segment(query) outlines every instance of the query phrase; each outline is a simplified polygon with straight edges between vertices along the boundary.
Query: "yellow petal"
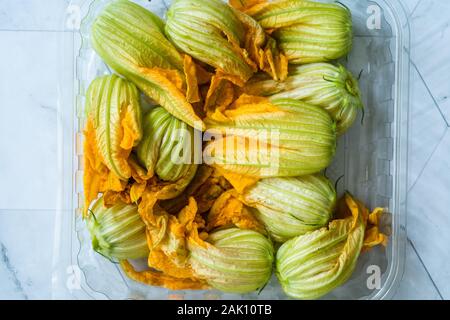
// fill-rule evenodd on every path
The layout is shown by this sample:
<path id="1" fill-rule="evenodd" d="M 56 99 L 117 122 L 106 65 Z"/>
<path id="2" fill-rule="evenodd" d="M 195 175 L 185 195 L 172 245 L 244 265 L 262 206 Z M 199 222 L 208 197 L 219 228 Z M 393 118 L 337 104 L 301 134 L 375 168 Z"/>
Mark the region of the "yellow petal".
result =
<path id="1" fill-rule="evenodd" d="M 284 54 L 279 49 L 275 40 L 265 33 L 265 30 L 260 26 L 256 20 L 246 14 L 237 10 L 244 10 L 245 6 L 237 9 L 235 12 L 239 19 L 245 27 L 245 48 L 249 55 L 252 61 L 256 63 L 257 67 L 270 75 L 274 80 L 281 81 L 285 80 L 287 76 L 288 61 Z M 255 1 L 252 3 L 248 3 L 249 7 L 259 3 Z M 242 5 L 247 6 L 247 3 Z"/>
<path id="2" fill-rule="evenodd" d="M 196 72 L 197 80 L 199 85 L 203 85 L 208 83 L 212 81 L 211 80 L 213 76 L 213 74 L 209 72 L 202 66 L 198 63 L 195 64 L 196 68 Z"/>
<path id="3" fill-rule="evenodd" d="M 137 272 L 133 267 L 128 261 L 121 261 L 121 266 L 127 276 L 134 280 L 151 286 L 155 286 L 164 287 L 168 289 L 175 290 L 196 290 L 207 289 L 208 287 L 203 281 L 190 279 L 180 279 L 166 275 L 162 273 L 155 271 L 147 271 Z"/>
<path id="4" fill-rule="evenodd" d="M 371 248 L 380 244 L 386 247 L 388 242 L 388 237 L 381 232 L 378 227 L 382 216 L 385 210 L 381 208 L 376 208 L 373 212 L 369 214 L 368 219 L 368 223 L 365 236 L 364 242 L 364 246 L 363 250 L 367 252 Z"/>
<path id="5" fill-rule="evenodd" d="M 196 216 L 198 211 L 197 203 L 193 197 L 191 197 L 187 206 L 181 210 L 178 216 L 178 219 L 181 224 L 188 229 L 191 229 Z"/>
<path id="6" fill-rule="evenodd" d="M 139 81 L 138 86 L 145 93 L 155 100 L 170 113 L 177 118 L 194 128 L 200 130 L 204 130 L 204 125 L 201 119 L 196 114 L 191 104 L 187 100 L 184 92 L 183 91 L 183 80 L 178 71 L 158 68 L 154 68 L 150 69 L 146 68 L 139 68 L 140 75 L 145 81 Z M 157 84 L 159 88 L 155 92 L 155 87 L 150 84 Z"/>
<path id="7" fill-rule="evenodd" d="M 182 77 L 179 71 L 178 70 L 170 69 L 158 68 L 157 67 L 150 69 L 146 69 L 145 72 L 147 74 L 158 74 L 163 77 L 164 77 L 172 83 L 178 90 L 183 91 L 184 86 L 184 82 Z"/>
<path id="8" fill-rule="evenodd" d="M 142 196 L 147 186 L 147 184 L 146 182 L 142 183 L 135 182 L 131 187 L 130 192 L 130 198 L 132 203 L 137 203 L 138 200 L 141 199 Z"/>
<path id="9" fill-rule="evenodd" d="M 355 229 L 359 221 L 359 217 L 364 217 L 364 213 L 362 212 L 367 212 L 367 208 L 360 206 L 360 204 L 357 200 L 353 199 L 348 193 L 345 196 L 345 201 L 353 217 L 353 222 L 352 229 Z M 363 222 L 366 223 L 366 218 L 363 218 Z"/>
<path id="10" fill-rule="evenodd" d="M 265 234 L 265 227 L 257 220 L 246 206 L 238 198 L 238 196 L 234 190 L 231 190 L 224 193 L 216 200 L 209 213 L 207 219 L 207 230 L 210 231 L 216 228 L 233 225 L 242 229 L 249 229 Z"/>
<path id="11" fill-rule="evenodd" d="M 128 160 L 129 165 L 131 169 L 131 175 L 133 179 L 137 182 L 142 184 L 143 183 L 149 180 L 154 177 L 154 172 L 148 172 L 141 166 L 139 164 L 136 159 L 132 155 Z"/>
<path id="12" fill-rule="evenodd" d="M 259 177 L 255 177 L 244 175 L 232 172 L 222 168 L 216 168 L 217 171 L 226 178 L 238 193 L 242 193 L 244 192 L 246 188 L 250 187 L 257 183 L 260 179 Z"/>
<path id="13" fill-rule="evenodd" d="M 338 203 L 337 207 L 336 218 L 339 219 L 347 217 L 351 215 L 354 217 L 353 228 L 355 228 L 358 223 L 360 217 L 365 225 L 365 235 L 363 251 L 367 251 L 374 246 L 380 245 L 386 246 L 388 241 L 388 237 L 379 231 L 378 225 L 380 218 L 383 213 L 383 209 L 379 208 L 375 209 L 370 215 L 368 210 L 363 203 L 355 199 L 349 194 L 347 193 Z"/>
<path id="14" fill-rule="evenodd" d="M 288 60 L 285 54 L 284 54 L 279 50 L 268 44 L 264 50 L 261 58 L 262 62 L 261 70 L 263 70 L 267 73 L 272 76 L 273 79 L 279 81 L 283 81 L 287 78 L 288 74 Z"/>
<path id="15" fill-rule="evenodd" d="M 118 177 L 104 165 L 101 155 L 97 148 L 96 135 L 93 118 L 89 118 L 87 122 L 84 134 L 85 135 L 84 152 L 84 176 L 83 180 L 84 186 L 84 207 L 83 214 L 86 215 L 88 211 L 89 207 L 93 200 L 97 199 L 99 193 L 110 191 L 120 192 L 124 190 L 126 186 L 126 181 L 123 181 Z"/>
<path id="16" fill-rule="evenodd" d="M 189 233 L 195 231 L 200 227 L 204 227 L 203 219 L 197 215 L 197 205 L 194 199 L 190 198 L 187 206 L 181 210 L 177 217 L 166 212 L 157 204 L 158 196 L 158 192 L 153 192 L 147 189 L 142 196 L 142 199 L 138 207 L 141 215 L 147 227 L 147 240 L 150 251 L 148 262 L 149 266 L 158 270 L 168 276 L 185 279 L 195 279 L 194 273 L 187 262 L 189 251 L 188 253 L 186 240 Z"/>
<path id="17" fill-rule="evenodd" d="M 178 279 L 188 279 L 194 281 L 199 281 L 195 277 L 193 270 L 189 267 L 181 267 L 175 264 L 163 251 L 159 250 L 152 250 L 149 256 L 148 262 L 151 267 L 161 272 L 165 275 Z"/>
<path id="18" fill-rule="evenodd" d="M 231 120 L 235 117 L 241 115 L 263 113 L 280 112 L 280 109 L 271 103 L 269 99 L 265 97 L 254 96 L 245 94 L 242 95 L 230 105 L 226 107 L 217 108 L 212 112 L 208 113 L 208 118 L 217 121 L 223 122 Z"/>
<path id="19" fill-rule="evenodd" d="M 379 222 L 384 212 L 384 209 L 382 208 L 377 208 L 371 213 L 370 213 L 368 221 L 372 225 L 378 226 L 379 224 Z"/>
<path id="20" fill-rule="evenodd" d="M 148 226 L 152 226 L 157 225 L 157 220 L 153 214 L 153 210 L 158 200 L 157 193 L 155 192 L 150 192 L 148 191 L 143 193 L 141 197 L 141 201 L 138 206 L 138 210 L 141 216 L 141 217 L 146 224 Z"/>
<path id="21" fill-rule="evenodd" d="M 255 5 L 268 2 L 266 1 L 268 0 L 229 0 L 229 4 L 236 9 L 244 12 L 246 9 L 250 8 Z"/>
<path id="22" fill-rule="evenodd" d="M 200 165 L 193 179 L 189 185 L 183 193 L 174 199 L 163 201 L 160 204 L 166 211 L 172 214 L 175 214 L 181 211 L 184 207 L 188 205 L 190 197 L 194 197 L 198 203 L 199 202 L 198 191 L 209 179 L 214 170 L 213 168 L 204 165 Z"/>
<path id="23" fill-rule="evenodd" d="M 121 148 L 127 151 L 126 158 L 128 158 L 132 148 L 136 146 L 137 142 L 141 139 L 142 133 L 139 129 L 136 124 L 135 117 L 132 113 L 127 111 L 124 117 L 121 122 L 123 130 L 123 136 L 120 145 Z"/>
<path id="24" fill-rule="evenodd" d="M 367 229 L 366 228 L 365 235 L 363 249 L 361 250 L 366 251 L 367 251 L 371 249 L 371 248 L 381 244 L 385 247 L 387 246 L 388 241 L 388 237 L 380 232 L 378 228 L 379 227 L 374 226 Z"/>
<path id="25" fill-rule="evenodd" d="M 111 191 L 107 191 L 103 193 L 103 201 L 105 206 L 108 207 L 112 207 L 118 203 L 121 202 L 128 204 L 132 204 L 130 197 L 129 192 L 125 191 L 121 192 Z"/>
<path id="26" fill-rule="evenodd" d="M 220 115 L 226 108 L 232 104 L 235 98 L 235 91 L 233 83 L 220 75 L 221 74 L 217 74 L 211 79 L 211 84 L 207 93 L 204 106 L 204 110 L 210 117 L 214 118 L 215 116 L 220 117 Z"/>
<path id="27" fill-rule="evenodd" d="M 192 58 L 188 55 L 184 55 L 184 71 L 186 79 L 187 90 L 186 91 L 186 97 L 188 101 L 188 102 L 193 103 L 198 102 L 200 101 L 200 97 L 198 85 L 197 74 L 197 69 L 195 64 L 192 60 Z"/>

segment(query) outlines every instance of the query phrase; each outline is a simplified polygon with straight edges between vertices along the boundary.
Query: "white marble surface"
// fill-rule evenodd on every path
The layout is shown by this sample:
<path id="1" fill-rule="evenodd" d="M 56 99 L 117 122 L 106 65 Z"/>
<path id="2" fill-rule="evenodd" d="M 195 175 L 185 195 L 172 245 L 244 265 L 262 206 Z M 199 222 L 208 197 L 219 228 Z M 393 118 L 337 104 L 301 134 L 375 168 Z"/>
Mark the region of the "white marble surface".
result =
<path id="1" fill-rule="evenodd" d="M 0 39 L 3 48 L 8 48 L 2 52 L 0 64 L 1 75 L 0 80 L 0 96 L 2 100 L 0 128 L 1 143 L 3 150 L 0 160 L 0 187 L 2 191 L 0 197 L 1 208 L 14 209 L 45 209 L 52 210 L 56 208 L 55 195 L 57 184 L 56 176 L 57 153 L 56 103 L 57 89 L 55 85 L 58 78 L 57 59 L 57 33 L 51 32 L 46 33 L 22 31 L 0 31 Z M 14 120 L 14 126 L 10 125 Z"/>
<path id="2" fill-rule="evenodd" d="M 56 123 L 57 85 L 60 77 L 56 62 L 59 54 L 58 39 L 66 32 L 62 16 L 70 0 L 1 0 L 0 5 L 0 94 L 0 183 L 0 299 L 39 299 L 51 297 L 51 275 L 56 202 L 55 197 L 57 185 L 57 132 Z M 448 98 L 450 94 L 450 2 L 446 0 L 401 0 L 409 14 L 412 32 L 411 61 L 411 117 L 409 155 L 408 241 L 405 274 L 394 298 L 401 299 L 450 299 L 450 251 L 448 247 L 450 240 L 450 102 Z M 72 101 L 61 101 L 70 107 Z"/>

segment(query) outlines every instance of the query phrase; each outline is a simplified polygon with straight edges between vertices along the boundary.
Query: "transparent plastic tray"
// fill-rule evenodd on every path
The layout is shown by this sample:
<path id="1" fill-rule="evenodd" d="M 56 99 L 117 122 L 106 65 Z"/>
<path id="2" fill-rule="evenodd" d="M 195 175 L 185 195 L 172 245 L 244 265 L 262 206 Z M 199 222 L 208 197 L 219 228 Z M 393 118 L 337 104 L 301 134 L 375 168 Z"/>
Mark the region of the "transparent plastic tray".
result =
<path id="1" fill-rule="evenodd" d="M 408 117 L 409 99 L 409 21 L 400 0 L 340 0 L 352 11 L 355 37 L 353 49 L 347 60 L 342 61 L 356 76 L 361 72 L 360 85 L 365 106 L 365 116 L 362 125 L 359 120 L 350 131 L 339 140 L 336 159 L 326 173 L 333 180 L 344 177 L 338 184 L 338 191 L 341 195 L 346 189 L 371 207 L 380 206 L 387 208 L 388 214 L 383 221 L 384 231 L 390 234 L 388 248 L 377 248 L 361 256 L 353 276 L 346 284 L 327 295 L 324 299 L 385 299 L 392 296 L 403 274 L 406 242 L 406 207 Z M 174 291 L 142 285 L 126 278 L 119 267 L 91 250 L 90 240 L 80 214 L 82 202 L 82 151 L 84 116 L 83 108 L 86 90 L 93 78 L 111 72 L 92 49 L 90 42 L 90 27 L 95 17 L 110 0 L 75 0 L 68 6 L 64 21 L 67 31 L 61 38 L 61 83 L 73 83 L 72 87 L 60 86 L 60 101 L 73 101 L 72 105 L 60 104 L 58 108 L 59 165 L 60 176 L 55 238 L 55 256 L 53 266 L 53 298 L 133 299 L 287 299 L 274 278 L 260 294 L 234 295 L 221 293 L 217 291 Z M 171 0 L 135 0 L 140 4 L 163 17 Z"/>

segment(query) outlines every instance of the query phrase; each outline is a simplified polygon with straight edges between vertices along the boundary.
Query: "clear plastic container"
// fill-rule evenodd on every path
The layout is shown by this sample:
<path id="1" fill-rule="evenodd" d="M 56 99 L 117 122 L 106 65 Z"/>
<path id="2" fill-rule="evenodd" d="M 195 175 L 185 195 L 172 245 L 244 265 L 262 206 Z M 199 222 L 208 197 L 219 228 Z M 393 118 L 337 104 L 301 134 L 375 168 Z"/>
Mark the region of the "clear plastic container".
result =
<path id="1" fill-rule="evenodd" d="M 344 176 L 337 186 L 340 194 L 348 190 L 371 207 L 380 206 L 387 208 L 383 230 L 390 235 L 388 248 L 377 248 L 361 256 L 353 276 L 346 284 L 327 295 L 324 299 L 385 299 L 392 296 L 403 274 L 406 242 L 406 204 L 409 89 L 409 21 L 400 0 L 341 0 L 352 11 L 355 37 L 353 50 L 347 60 L 341 61 L 357 76 L 361 71 L 360 85 L 366 109 L 363 125 L 358 121 L 350 131 L 339 140 L 337 155 L 333 164 L 327 171 L 327 175 L 334 180 Z M 274 278 L 260 294 L 237 295 L 223 294 L 217 291 L 172 291 L 165 289 L 145 286 L 126 278 L 118 266 L 92 251 L 86 227 L 80 217 L 80 209 L 82 205 L 82 149 L 84 118 L 84 95 L 89 84 L 97 76 L 111 72 L 92 49 L 90 42 L 90 27 L 95 17 L 110 0 L 75 0 L 69 5 L 64 22 L 67 30 L 73 32 L 63 33 L 60 45 L 61 51 L 61 83 L 74 83 L 73 87 L 60 86 L 60 101 L 73 101 L 73 105 L 58 105 L 58 132 L 60 152 L 59 164 L 60 180 L 55 238 L 55 256 L 53 266 L 53 298 L 143 299 L 287 299 Z M 171 0 L 134 0 L 138 3 L 163 17 Z M 77 30 L 81 20 L 81 29 Z"/>

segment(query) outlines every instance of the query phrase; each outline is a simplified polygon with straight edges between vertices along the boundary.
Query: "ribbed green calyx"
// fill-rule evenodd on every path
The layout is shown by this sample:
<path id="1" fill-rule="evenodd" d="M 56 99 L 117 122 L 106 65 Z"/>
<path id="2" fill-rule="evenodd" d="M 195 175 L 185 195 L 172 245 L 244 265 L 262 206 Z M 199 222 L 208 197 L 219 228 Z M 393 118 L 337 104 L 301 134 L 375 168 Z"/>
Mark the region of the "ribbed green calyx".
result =
<path id="1" fill-rule="evenodd" d="M 242 196 L 245 203 L 250 207 L 255 208 L 254 213 L 265 225 L 266 229 L 274 240 L 279 242 L 283 242 L 295 237 L 320 228 L 326 225 L 331 218 L 336 204 L 336 192 L 328 179 L 321 175 L 308 175 L 310 176 L 286 178 L 274 178 L 262 179 L 254 186 L 246 190 Z"/>
<path id="2" fill-rule="evenodd" d="M 250 78 L 254 71 L 245 60 L 240 49 L 243 44 L 244 38 L 244 27 L 231 7 L 220 0 L 175 0 L 170 7 L 167 14 L 166 33 L 170 40 L 182 51 L 201 61 L 224 71 L 225 73 L 236 76 L 245 81 Z"/>
<path id="3" fill-rule="evenodd" d="M 208 131 L 221 134 L 225 138 L 214 140 L 205 150 L 205 158 L 208 163 L 239 174 L 257 177 L 294 177 L 317 173 L 329 166 L 335 153 L 336 147 L 336 139 L 335 124 L 327 112 L 320 107 L 314 106 L 292 99 L 276 99 L 271 101 L 276 110 L 259 110 L 250 106 L 227 112 L 228 117 L 222 121 L 207 119 L 205 121 Z"/>
<path id="4" fill-rule="evenodd" d="M 334 220 L 327 227 L 290 240 L 281 246 L 277 253 L 276 262 L 276 272 L 279 280 L 286 294 L 297 299 L 316 299 L 325 295 L 348 280 L 354 269 L 364 241 L 365 225 L 359 217 L 355 224 L 353 216 L 343 220 Z"/>
<path id="5" fill-rule="evenodd" d="M 194 130 L 188 125 L 174 117 L 161 107 L 157 107 L 146 114 L 143 119 L 143 138 L 137 149 L 137 155 L 142 164 L 144 164 L 150 173 L 156 173 L 161 180 L 168 181 L 176 181 L 188 175 L 194 175 L 197 167 L 194 163 Z"/>
<path id="6" fill-rule="evenodd" d="M 257 20 L 265 30 L 273 30 L 272 36 L 276 39 L 280 47 L 284 52 L 292 64 L 301 64 L 334 60 L 343 57 L 351 50 L 352 44 L 352 20 L 350 11 L 346 8 L 340 5 L 300 0 L 283 0 L 270 2 L 264 4 L 250 9 L 247 13 Z"/>
<path id="7" fill-rule="evenodd" d="M 131 172 L 127 160 L 132 147 L 138 144 L 142 136 L 141 117 L 141 110 L 138 91 L 134 84 L 115 75 L 111 75 L 98 78 L 93 81 L 88 89 L 86 96 L 86 111 L 88 118 L 92 119 L 95 131 L 96 148 L 100 154 L 105 165 L 121 179 L 126 180 L 131 177 Z"/>
<path id="8" fill-rule="evenodd" d="M 274 251 L 272 243 L 264 236 L 254 231 L 232 228 L 214 232 L 210 234 L 205 246 L 197 243 L 191 240 L 189 243 L 189 250 L 191 251 L 190 262 L 194 271 L 199 278 L 204 279 L 213 287 L 224 292 L 235 293 L 248 293 L 263 288 L 270 278 L 272 273 L 272 267 L 274 256 Z"/>
<path id="9" fill-rule="evenodd" d="M 99 198 L 94 204 L 87 219 L 87 226 L 91 235 L 93 248 L 95 251 L 112 260 L 138 259 L 148 256 L 149 251 L 146 239 L 146 227 L 140 216 L 136 205 L 129 205 L 122 203 L 118 203 L 109 208 L 105 207 L 103 198 Z"/>
<path id="10" fill-rule="evenodd" d="M 247 94 L 269 96 L 274 99 L 283 98 L 288 98 L 297 99 L 313 105 L 317 105 L 327 110 L 336 122 L 338 134 L 340 135 L 346 132 L 354 122 L 357 116 L 359 110 L 363 109 L 363 105 L 359 86 L 357 81 L 347 69 L 341 65 L 336 66 L 328 63 L 317 63 L 299 66 L 292 66 L 289 71 L 289 77 L 283 82 L 277 82 L 262 74 L 253 77 L 248 83 L 244 89 Z"/>
<path id="11" fill-rule="evenodd" d="M 108 5 L 100 14 L 95 21 L 92 28 L 93 44 L 95 48 L 105 61 L 118 71 L 124 71 L 125 74 L 131 69 L 138 67 L 145 67 L 150 68 L 157 67 L 182 71 L 183 69 L 183 60 L 181 56 L 163 34 L 164 24 L 162 20 L 151 12 L 128 0 L 117 0 Z"/>
<path id="12" fill-rule="evenodd" d="M 183 66 L 183 59 L 181 55 L 163 34 L 163 23 L 161 19 L 149 11 L 128 0 L 117 0 L 108 5 L 98 16 L 92 25 L 92 43 L 95 50 L 105 62 L 117 72 L 136 84 L 145 94 L 154 100 L 177 118 L 193 126 L 201 124 L 201 120 L 196 116 L 191 105 L 187 102 L 183 92 L 170 79 L 164 71 L 169 71 L 184 81 Z"/>

